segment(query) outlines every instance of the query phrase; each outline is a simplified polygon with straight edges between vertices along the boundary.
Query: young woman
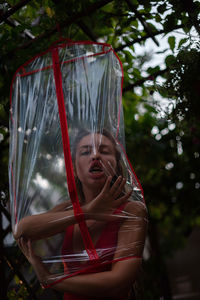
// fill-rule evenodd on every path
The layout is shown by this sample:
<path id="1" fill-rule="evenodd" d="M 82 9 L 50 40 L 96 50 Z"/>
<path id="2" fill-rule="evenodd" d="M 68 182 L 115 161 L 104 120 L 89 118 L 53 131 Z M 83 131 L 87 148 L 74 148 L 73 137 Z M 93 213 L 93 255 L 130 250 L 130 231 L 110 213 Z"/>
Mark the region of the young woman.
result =
<path id="1" fill-rule="evenodd" d="M 86 271 L 82 274 L 69 277 L 53 285 L 51 287 L 64 292 L 64 300 L 109 299 L 128 299 L 128 295 L 131 287 L 136 278 L 141 263 L 147 224 L 147 217 L 145 205 L 137 201 L 129 201 L 132 191 L 126 192 L 125 187 L 126 181 L 124 177 L 123 179 L 120 161 L 120 155 L 117 149 L 114 138 L 106 131 L 95 133 L 91 133 L 84 131 L 79 134 L 74 143 L 73 158 L 75 176 L 84 217 L 93 242 L 100 254 L 101 265 L 92 269 L 87 271 L 88 262 L 82 262 L 86 267 Z M 22 251 L 34 268 L 39 280 L 43 284 L 51 284 L 55 279 L 45 267 L 40 258 L 35 255 L 32 246 L 32 241 L 45 238 L 66 230 L 65 239 L 63 245 L 63 256 L 70 250 L 79 253 L 85 249 L 76 219 L 71 208 L 67 210 L 68 202 L 58 205 L 53 209 L 46 213 L 27 217 L 21 220 L 16 228 L 15 237 Z M 65 263 L 65 266 L 69 271 L 73 264 Z M 113 233 L 109 230 L 114 228 Z M 112 180 L 115 176 L 115 182 Z"/>

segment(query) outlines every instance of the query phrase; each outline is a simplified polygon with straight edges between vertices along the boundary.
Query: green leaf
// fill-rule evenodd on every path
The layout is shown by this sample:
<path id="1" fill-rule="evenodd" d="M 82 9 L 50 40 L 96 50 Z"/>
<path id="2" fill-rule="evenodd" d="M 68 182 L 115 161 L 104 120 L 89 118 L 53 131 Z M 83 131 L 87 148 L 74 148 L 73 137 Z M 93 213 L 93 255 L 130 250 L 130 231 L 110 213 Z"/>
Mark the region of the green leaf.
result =
<path id="1" fill-rule="evenodd" d="M 54 10 L 49 7 L 46 7 L 46 12 L 49 17 L 52 18 L 55 14 Z"/>
<path id="2" fill-rule="evenodd" d="M 172 14 L 167 16 L 166 20 L 164 24 L 164 27 L 165 31 L 169 32 L 170 31 L 174 29 L 174 28 L 177 24 L 178 20 L 175 13 Z"/>
<path id="3" fill-rule="evenodd" d="M 130 63 L 132 61 L 133 57 L 131 53 L 128 51 L 126 50 L 124 51 L 125 55 L 126 61 Z"/>
<path id="4" fill-rule="evenodd" d="M 162 20 L 161 16 L 158 14 L 156 14 L 155 18 L 156 22 L 161 22 Z"/>
<path id="5" fill-rule="evenodd" d="M 145 23 L 149 26 L 148 27 L 153 31 L 156 31 L 157 29 L 155 25 L 156 24 L 152 24 L 154 23 L 148 21 L 148 22 Z"/>
<path id="6" fill-rule="evenodd" d="M 138 20 L 137 19 L 132 21 L 131 22 L 131 26 L 136 27 L 134 28 L 138 28 Z"/>
<path id="7" fill-rule="evenodd" d="M 181 46 L 187 42 L 188 40 L 188 38 L 184 38 L 180 40 L 178 45 L 178 49 L 182 47 Z"/>
<path id="8" fill-rule="evenodd" d="M 153 68 L 151 67 L 148 68 L 147 71 L 150 75 L 154 75 L 156 71 L 157 72 L 161 69 L 159 68 L 161 67 L 157 66 Z"/>
<path id="9" fill-rule="evenodd" d="M 135 78 L 140 79 L 141 77 L 141 73 L 139 69 L 135 68 L 134 67 L 132 74 L 133 74 Z"/>
<path id="10" fill-rule="evenodd" d="M 19 284 L 20 280 L 18 276 L 16 275 L 15 274 L 14 279 L 16 284 Z"/>
<path id="11" fill-rule="evenodd" d="M 172 55 L 170 55 L 165 58 L 165 62 L 168 67 L 172 65 L 176 62 L 176 58 Z"/>
<path id="12" fill-rule="evenodd" d="M 166 10 L 166 4 L 162 4 L 158 6 L 157 11 L 161 14 L 163 14 Z"/>
<path id="13" fill-rule="evenodd" d="M 132 0 L 132 4 L 134 5 L 138 5 L 138 1 L 136 0 Z"/>
<path id="14" fill-rule="evenodd" d="M 173 52 L 175 47 L 176 41 L 174 36 L 170 36 L 168 39 L 168 44 L 169 42 L 170 48 Z"/>

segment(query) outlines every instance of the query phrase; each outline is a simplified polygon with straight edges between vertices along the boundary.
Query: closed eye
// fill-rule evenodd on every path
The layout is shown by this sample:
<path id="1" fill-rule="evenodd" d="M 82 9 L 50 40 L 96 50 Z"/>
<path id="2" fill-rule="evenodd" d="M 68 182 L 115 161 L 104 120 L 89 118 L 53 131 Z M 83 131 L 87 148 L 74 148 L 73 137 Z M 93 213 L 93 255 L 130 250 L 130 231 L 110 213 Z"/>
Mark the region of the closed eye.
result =
<path id="1" fill-rule="evenodd" d="M 89 155 L 90 153 L 90 151 L 84 151 L 79 154 L 83 155 Z"/>
<path id="2" fill-rule="evenodd" d="M 101 151 L 102 154 L 106 154 L 106 155 L 111 153 L 109 152 L 111 151 Z"/>

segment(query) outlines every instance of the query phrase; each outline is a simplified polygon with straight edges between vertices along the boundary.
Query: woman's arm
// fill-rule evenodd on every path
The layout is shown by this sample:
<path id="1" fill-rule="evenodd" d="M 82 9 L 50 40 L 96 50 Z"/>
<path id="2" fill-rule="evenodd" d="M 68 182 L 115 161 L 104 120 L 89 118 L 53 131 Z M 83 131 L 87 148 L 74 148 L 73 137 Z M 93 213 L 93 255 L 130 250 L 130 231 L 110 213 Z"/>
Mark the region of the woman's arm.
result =
<path id="1" fill-rule="evenodd" d="M 18 239 L 22 236 L 28 239 L 29 238 L 33 240 L 37 240 L 51 236 L 63 231 L 68 226 L 74 223 L 75 223 L 75 219 L 74 215 L 70 212 L 63 211 L 63 212 L 50 213 L 50 212 L 45 213 L 31 216 L 28 216 L 19 221 L 19 223 L 15 225 L 15 229 L 13 234 L 15 239 L 17 240 Z"/>
<path id="2" fill-rule="evenodd" d="M 36 240 L 49 237 L 54 235 L 65 230 L 69 226 L 77 222 L 72 207 L 69 207 L 70 204 L 68 200 L 64 203 L 62 203 L 56 206 L 52 209 L 45 213 L 29 216 L 25 217 L 18 222 L 15 226 L 14 237 L 16 240 L 22 236 L 27 239 Z"/>
<path id="3" fill-rule="evenodd" d="M 66 292 L 88 296 L 96 298 L 105 298 L 107 297 L 115 299 L 121 298 L 127 296 L 132 284 L 135 280 L 139 269 L 141 264 L 141 259 L 137 258 L 132 258 L 127 260 L 121 261 L 114 263 L 111 271 L 89 274 L 80 275 L 68 278 L 52 286 L 52 288 L 58 290 Z"/>
<path id="4" fill-rule="evenodd" d="M 91 274 L 78 275 L 64 280 L 63 281 L 52 286 L 52 288 L 66 292 L 77 293 L 77 292 L 82 295 L 90 296 L 98 298 L 101 297 L 112 297 L 116 299 L 126 295 L 129 291 L 136 278 L 141 265 L 147 226 L 147 214 L 146 207 L 141 203 L 131 202 L 127 204 L 125 213 L 127 213 L 129 217 L 123 223 L 118 234 L 118 244 L 115 253 L 114 260 L 127 257 L 127 259 L 113 263 L 112 268 L 110 271 Z"/>
<path id="5" fill-rule="evenodd" d="M 135 279 L 136 275 L 141 263 L 141 259 L 127 259 L 129 260 L 120 261 L 113 264 L 111 271 L 96 273 L 80 275 L 68 278 L 52 286 L 52 288 L 58 290 L 66 292 L 88 296 L 96 298 L 109 297 L 109 299 L 116 299 L 126 295 L 128 292 L 132 283 Z M 18 243 L 20 247 L 24 254 L 32 265 L 40 282 L 44 285 L 51 284 L 51 276 L 53 283 L 55 280 L 55 276 L 52 276 L 41 261 L 39 257 L 34 254 L 30 239 L 27 241 L 23 238 L 18 239 Z"/>
<path id="6" fill-rule="evenodd" d="M 121 226 L 118 235 L 118 243 L 114 258 L 115 259 L 128 257 L 128 259 L 113 263 L 111 270 L 109 271 L 97 273 L 80 275 L 65 279 L 51 287 L 55 289 L 76 294 L 77 292 L 82 295 L 91 296 L 96 298 L 103 297 L 109 297 L 115 299 L 127 294 L 131 286 L 137 275 L 137 273 L 141 264 L 141 259 L 146 232 L 147 222 L 147 215 L 145 206 L 142 204 L 134 202 L 129 202 L 126 206 L 124 213 L 127 216 Z M 21 248 L 27 258 L 33 266 L 40 281 L 49 284 L 51 283 L 51 274 L 47 271 L 42 263 L 33 253 L 30 241 L 27 242 L 22 240 Z M 54 275 L 52 280 L 55 281 L 55 277 Z M 123 199 L 119 201 L 125 201 Z"/>
<path id="7" fill-rule="evenodd" d="M 29 216 L 25 217 L 19 221 L 19 223 L 15 225 L 14 237 L 16 240 L 23 236 L 28 239 L 37 240 L 49 237 L 61 232 L 65 230 L 69 226 L 73 224 L 77 223 L 77 219 L 75 218 L 73 208 L 69 206 L 70 202 L 69 201 L 58 205 L 51 210 L 45 213 Z M 109 185 L 113 177 L 109 176 L 100 194 L 94 199 L 90 202 L 81 207 L 84 215 L 85 220 L 91 219 L 96 220 L 105 220 L 106 218 L 110 218 L 111 212 L 118 206 L 129 198 L 130 194 L 125 195 L 117 200 L 116 199 L 119 195 L 124 187 L 125 181 L 120 176 L 112 187 Z"/>
<path id="8" fill-rule="evenodd" d="M 129 291 L 132 284 L 135 280 L 142 261 L 142 255 L 147 225 L 147 217 L 146 210 L 143 204 L 137 203 L 128 203 L 124 213 L 127 213 L 129 217 L 122 224 L 118 234 L 118 244 L 115 253 L 114 259 L 127 258 L 127 259 L 113 263 L 112 268 L 110 271 L 88 274 L 79 275 L 68 278 L 52 286 L 53 289 L 71 293 L 77 293 L 83 295 L 97 298 L 108 297 L 115 299 L 119 298 L 128 294 Z M 29 251 L 25 243 L 23 251 L 26 256 L 32 264 L 40 281 L 45 284 L 51 284 L 51 275 L 33 253 L 30 242 L 29 243 Z M 52 280 L 52 283 L 55 279 L 55 276 Z"/>

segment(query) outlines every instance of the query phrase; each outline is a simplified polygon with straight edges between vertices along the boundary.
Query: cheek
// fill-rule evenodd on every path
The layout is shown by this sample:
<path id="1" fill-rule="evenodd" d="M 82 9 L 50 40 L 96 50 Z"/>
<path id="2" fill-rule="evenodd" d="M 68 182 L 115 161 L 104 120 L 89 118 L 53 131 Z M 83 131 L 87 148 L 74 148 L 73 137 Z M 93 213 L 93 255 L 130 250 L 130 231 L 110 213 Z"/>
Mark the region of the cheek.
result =
<path id="1" fill-rule="evenodd" d="M 111 157 L 107 158 L 107 162 L 109 162 L 111 164 L 112 168 L 116 170 L 117 166 L 117 162 L 115 156 L 109 156 Z"/>
<path id="2" fill-rule="evenodd" d="M 117 168 L 117 163 L 115 158 L 113 161 L 113 166 L 116 171 Z"/>
<path id="3" fill-rule="evenodd" d="M 74 172 L 75 176 L 79 177 L 78 176 L 79 170 L 79 165 L 77 157 L 76 157 L 74 165 Z"/>
<path id="4" fill-rule="evenodd" d="M 83 174 L 85 169 L 84 162 L 84 160 L 83 160 L 79 158 L 79 159 L 76 160 L 75 167 L 75 171 L 76 175 L 79 179 L 83 177 L 81 176 L 84 176 L 84 174 Z"/>

